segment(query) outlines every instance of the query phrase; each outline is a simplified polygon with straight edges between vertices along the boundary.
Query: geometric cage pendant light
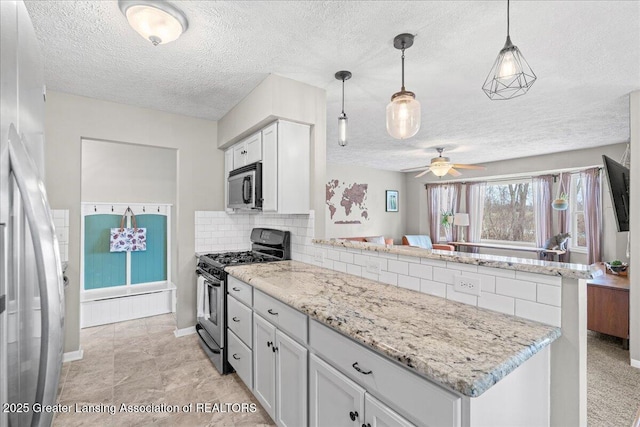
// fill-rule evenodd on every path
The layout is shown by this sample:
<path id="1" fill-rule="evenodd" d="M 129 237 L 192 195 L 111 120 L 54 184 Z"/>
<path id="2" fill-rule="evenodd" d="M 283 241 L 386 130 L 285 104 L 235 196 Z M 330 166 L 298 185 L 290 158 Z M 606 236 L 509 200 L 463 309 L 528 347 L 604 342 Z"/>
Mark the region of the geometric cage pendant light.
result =
<path id="1" fill-rule="evenodd" d="M 119 0 L 118 3 L 120 9 L 127 19 L 132 28 L 137 32 L 145 39 L 149 41 L 155 46 L 168 43 L 177 39 L 188 29 L 188 20 L 182 11 L 167 1 L 161 0 Z"/>
<path id="2" fill-rule="evenodd" d="M 394 38 L 394 47 L 402 51 L 402 85 L 400 91 L 392 95 L 391 100 L 386 109 L 386 125 L 388 133 L 393 137 L 397 139 L 405 139 L 413 136 L 419 131 L 421 116 L 420 104 L 415 98 L 415 93 L 405 90 L 404 77 L 404 68 L 405 50 L 413 45 L 414 35 L 405 33 L 399 35 Z"/>
<path id="3" fill-rule="evenodd" d="M 525 94 L 533 84 L 537 78 L 518 48 L 512 44 L 509 33 L 509 0 L 507 0 L 507 38 L 504 47 L 500 50 L 499 54 L 484 83 L 482 89 L 491 100 L 509 99 L 517 97 Z"/>
<path id="4" fill-rule="evenodd" d="M 340 71 L 335 73 L 335 78 L 342 81 L 342 109 L 341 113 L 338 118 L 338 144 L 343 147 L 347 145 L 348 141 L 347 128 L 348 118 L 344 111 L 344 82 L 352 77 L 352 73 L 348 71 Z"/>

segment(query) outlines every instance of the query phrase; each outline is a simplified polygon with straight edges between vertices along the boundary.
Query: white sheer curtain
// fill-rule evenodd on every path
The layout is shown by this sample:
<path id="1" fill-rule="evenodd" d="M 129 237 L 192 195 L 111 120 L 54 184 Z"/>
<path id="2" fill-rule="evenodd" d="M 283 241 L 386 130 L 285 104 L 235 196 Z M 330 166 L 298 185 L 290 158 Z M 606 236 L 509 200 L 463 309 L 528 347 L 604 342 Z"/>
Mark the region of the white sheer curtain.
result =
<path id="1" fill-rule="evenodd" d="M 467 212 L 469 213 L 469 220 L 470 224 L 468 228 L 468 236 L 467 241 L 472 242 L 480 242 L 481 238 L 483 218 L 486 182 L 468 183 L 466 189 Z M 471 252 L 477 252 L 478 248 L 472 248 Z"/>
<path id="2" fill-rule="evenodd" d="M 432 242 L 437 243 L 439 238 L 440 222 L 440 187 L 436 184 L 426 184 L 427 194 L 427 198 L 429 217 L 429 225 L 430 235 Z"/>
<path id="3" fill-rule="evenodd" d="M 601 200 L 601 189 L 600 168 L 592 168 L 586 170 L 581 173 L 581 180 L 583 184 L 584 204 L 584 218 L 586 233 L 588 260 L 588 264 L 590 264 L 601 261 L 601 246 L 600 233 L 602 229 Z"/>
<path id="4" fill-rule="evenodd" d="M 562 211 L 558 211 L 559 227 L 559 233 L 566 233 L 571 231 L 572 226 L 571 224 L 572 220 L 571 209 Z M 566 193 L 570 200 L 571 197 L 571 173 L 566 173 L 561 175 L 559 180 L 558 185 L 562 187 L 562 191 Z M 569 245 L 567 245 L 566 252 L 565 254 L 559 256 L 558 258 L 560 262 L 569 262 L 570 256 L 570 252 Z M 577 239 L 577 236 L 573 236 L 571 237 Z"/>
<path id="5" fill-rule="evenodd" d="M 462 183 L 453 183 L 448 185 L 448 189 L 447 187 L 449 205 L 445 209 L 456 214 L 460 209 Z M 447 241 L 458 241 L 458 228 L 452 225 L 450 230 L 451 236 L 451 240 Z"/>
<path id="6" fill-rule="evenodd" d="M 535 222 L 536 245 L 539 249 L 543 247 L 547 239 L 553 234 L 552 227 L 552 214 L 551 199 L 553 175 L 542 175 L 532 178 L 533 194 L 533 203 Z"/>

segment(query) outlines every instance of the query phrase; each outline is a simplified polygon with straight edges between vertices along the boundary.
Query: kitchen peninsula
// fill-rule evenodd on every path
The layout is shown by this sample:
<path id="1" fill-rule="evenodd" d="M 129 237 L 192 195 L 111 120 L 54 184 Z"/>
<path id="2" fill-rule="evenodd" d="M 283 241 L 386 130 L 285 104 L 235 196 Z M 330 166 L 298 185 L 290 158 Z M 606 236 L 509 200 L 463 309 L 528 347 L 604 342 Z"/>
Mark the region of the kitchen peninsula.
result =
<path id="1" fill-rule="evenodd" d="M 357 418 L 359 425 L 376 420 L 391 420 L 393 425 L 408 425 L 407 420 L 417 425 L 511 425 L 526 420 L 531 425 L 549 425 L 549 345 L 561 335 L 559 328 L 483 309 L 295 261 L 283 261 L 263 264 L 228 267 L 230 307 L 242 302 L 244 310 L 253 308 L 253 341 L 237 346 L 245 351 L 230 352 L 229 361 L 277 423 L 291 411 L 290 402 L 278 402 L 276 398 L 292 387 L 297 391 L 293 395 L 306 396 L 306 384 L 290 384 L 290 378 L 307 377 L 306 353 L 309 352 L 309 423 L 313 425 L 346 421 L 339 425 L 351 425 Z M 346 407 L 355 406 L 340 418 L 319 420 L 330 412 L 321 410 L 326 401 L 345 394 L 344 388 L 359 391 L 362 397 L 348 402 Z M 273 365 L 285 370 L 295 365 L 301 372 L 276 381 L 277 373 L 265 376 L 261 353 L 274 358 Z M 280 359 L 293 352 L 282 350 L 283 346 L 296 349 L 299 363 L 285 363 Z M 229 342 L 239 341 L 234 332 L 234 321 L 229 322 Z M 273 329 L 274 339 L 261 337 L 265 327 Z M 252 351 L 254 362 L 250 371 L 241 359 L 250 360 Z M 289 419 L 306 420 L 305 413 Z M 275 350 L 264 353 L 263 349 L 272 346 Z M 337 383 L 347 385 L 335 389 Z"/>

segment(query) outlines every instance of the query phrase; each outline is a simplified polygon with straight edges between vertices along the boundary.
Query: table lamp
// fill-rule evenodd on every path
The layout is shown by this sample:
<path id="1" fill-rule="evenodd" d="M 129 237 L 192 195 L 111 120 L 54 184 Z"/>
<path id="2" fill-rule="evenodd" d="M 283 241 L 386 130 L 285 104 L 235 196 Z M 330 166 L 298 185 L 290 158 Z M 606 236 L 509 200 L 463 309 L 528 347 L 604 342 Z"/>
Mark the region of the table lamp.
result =
<path id="1" fill-rule="evenodd" d="M 469 214 L 467 213 L 456 213 L 454 216 L 454 220 L 453 222 L 455 226 L 458 226 L 458 230 L 460 235 L 459 237 L 459 241 L 461 242 L 465 242 L 464 235 L 464 230 L 460 228 L 463 227 L 469 226 Z"/>

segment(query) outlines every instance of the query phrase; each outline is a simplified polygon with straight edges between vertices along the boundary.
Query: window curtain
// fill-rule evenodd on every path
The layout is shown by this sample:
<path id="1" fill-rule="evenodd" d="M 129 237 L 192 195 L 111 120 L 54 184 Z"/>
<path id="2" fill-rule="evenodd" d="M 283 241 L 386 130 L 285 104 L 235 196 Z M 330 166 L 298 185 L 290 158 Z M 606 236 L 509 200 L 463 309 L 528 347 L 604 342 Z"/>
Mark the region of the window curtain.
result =
<path id="1" fill-rule="evenodd" d="M 562 211 L 558 211 L 559 233 L 565 233 L 570 232 L 572 227 L 571 223 L 572 219 L 571 211 L 571 207 L 569 209 Z M 561 175 L 557 186 L 562 186 L 562 191 L 566 193 L 569 198 L 571 197 L 571 173 L 565 173 Z M 569 262 L 570 256 L 570 251 L 569 246 L 567 244 L 566 253 L 559 256 L 558 258 L 560 262 Z M 575 235 L 573 238 L 577 238 Z"/>
<path id="2" fill-rule="evenodd" d="M 536 245 L 539 249 L 543 247 L 547 239 L 553 234 L 552 227 L 552 209 L 551 205 L 552 199 L 551 195 L 552 191 L 553 175 L 541 175 L 532 179 L 533 195 L 533 203 L 535 222 Z M 544 256 L 540 254 L 541 259 Z"/>
<path id="3" fill-rule="evenodd" d="M 581 179 L 583 184 L 584 198 L 584 217 L 586 234 L 588 258 L 588 265 L 601 261 L 601 245 L 600 236 L 602 219 L 601 210 L 601 191 L 600 168 L 592 168 L 586 170 L 581 173 Z"/>
<path id="4" fill-rule="evenodd" d="M 432 242 L 437 243 L 439 238 L 440 220 L 440 189 L 439 185 L 426 184 L 427 194 L 427 198 L 429 218 L 429 225 L 430 235 Z"/>
<path id="5" fill-rule="evenodd" d="M 470 224 L 468 228 L 467 239 L 468 242 L 480 242 L 481 238 L 483 218 L 486 182 L 479 182 L 467 184 L 466 189 L 467 212 L 469 213 L 469 220 Z M 478 253 L 478 248 L 470 248 L 470 252 Z"/>
<path id="6" fill-rule="evenodd" d="M 451 184 L 447 184 L 448 197 L 449 205 L 443 208 L 443 210 L 447 210 L 453 212 L 454 214 L 460 211 L 462 183 L 453 183 Z M 458 237 L 458 227 L 452 225 L 450 229 L 450 236 L 446 236 L 448 241 L 457 241 Z M 449 240 L 450 237 L 453 240 Z"/>

